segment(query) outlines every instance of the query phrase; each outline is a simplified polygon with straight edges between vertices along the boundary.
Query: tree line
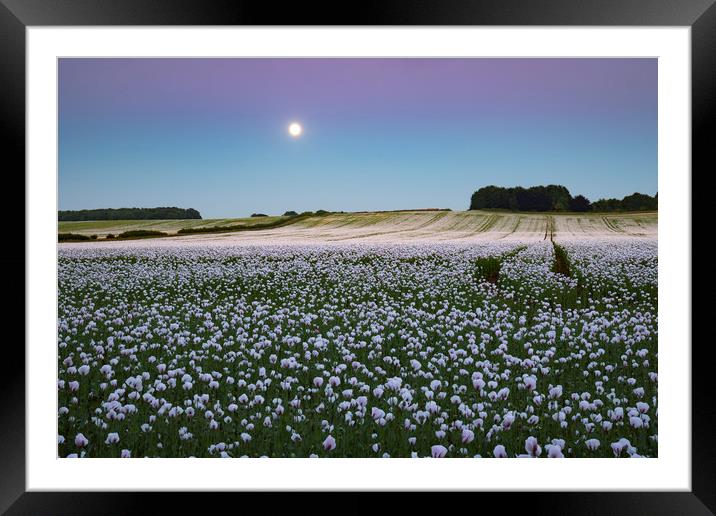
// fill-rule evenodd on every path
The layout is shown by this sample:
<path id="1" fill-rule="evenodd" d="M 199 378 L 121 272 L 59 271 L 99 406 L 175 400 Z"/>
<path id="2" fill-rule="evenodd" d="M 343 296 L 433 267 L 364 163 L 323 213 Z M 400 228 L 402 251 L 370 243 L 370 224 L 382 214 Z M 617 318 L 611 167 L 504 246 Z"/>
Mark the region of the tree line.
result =
<path id="1" fill-rule="evenodd" d="M 639 193 L 634 193 L 621 199 L 601 199 L 592 203 L 592 210 L 601 212 L 618 211 L 653 211 L 658 209 L 658 193 L 653 196 Z"/>
<path id="2" fill-rule="evenodd" d="M 58 221 L 84 221 L 107 220 L 146 220 L 169 219 L 202 219 L 200 212 L 192 208 L 186 209 L 174 207 L 138 208 L 124 208 L 114 209 L 110 208 L 102 209 L 58 211 Z"/>
<path id="3" fill-rule="evenodd" d="M 514 211 L 566 211 L 583 212 L 594 211 L 601 212 L 624 211 L 650 211 L 657 210 L 658 204 L 658 193 L 654 197 L 636 192 L 621 199 L 600 199 L 594 202 L 582 195 L 572 196 L 567 188 L 561 185 L 534 186 L 529 188 L 521 187 L 501 187 L 490 185 L 479 189 L 472 194 L 469 210 L 486 209 L 502 209 Z"/>

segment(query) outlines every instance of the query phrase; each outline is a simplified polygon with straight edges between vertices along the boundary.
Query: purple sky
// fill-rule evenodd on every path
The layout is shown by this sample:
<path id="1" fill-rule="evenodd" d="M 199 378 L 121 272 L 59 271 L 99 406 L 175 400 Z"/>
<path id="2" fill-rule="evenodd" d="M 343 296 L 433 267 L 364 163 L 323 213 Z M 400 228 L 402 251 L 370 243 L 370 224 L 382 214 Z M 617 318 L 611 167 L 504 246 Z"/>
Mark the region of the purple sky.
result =
<path id="1" fill-rule="evenodd" d="M 637 191 L 654 195 L 657 184 L 657 60 L 651 59 L 60 59 L 59 88 L 60 112 L 60 209 L 107 207 L 174 205 L 199 209 L 205 217 L 238 216 L 257 211 L 279 214 L 286 210 L 349 210 L 433 207 L 467 208 L 472 191 L 489 183 L 507 186 L 558 183 L 591 198 L 622 196 Z M 285 128 L 296 119 L 306 129 L 302 138 L 290 139 Z"/>

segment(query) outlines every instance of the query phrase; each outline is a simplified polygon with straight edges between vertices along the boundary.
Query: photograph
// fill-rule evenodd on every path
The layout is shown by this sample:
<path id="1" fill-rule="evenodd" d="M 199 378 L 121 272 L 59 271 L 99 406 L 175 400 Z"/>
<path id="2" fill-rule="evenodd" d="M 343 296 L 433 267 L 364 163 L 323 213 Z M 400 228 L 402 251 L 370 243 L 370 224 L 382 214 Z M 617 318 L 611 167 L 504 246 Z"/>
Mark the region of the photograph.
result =
<path id="1" fill-rule="evenodd" d="M 57 404 L 43 407 L 57 422 L 57 458 L 554 458 L 659 458 L 658 315 L 659 58 L 653 57 L 57 57 L 57 341 L 45 344 L 57 357 Z"/>

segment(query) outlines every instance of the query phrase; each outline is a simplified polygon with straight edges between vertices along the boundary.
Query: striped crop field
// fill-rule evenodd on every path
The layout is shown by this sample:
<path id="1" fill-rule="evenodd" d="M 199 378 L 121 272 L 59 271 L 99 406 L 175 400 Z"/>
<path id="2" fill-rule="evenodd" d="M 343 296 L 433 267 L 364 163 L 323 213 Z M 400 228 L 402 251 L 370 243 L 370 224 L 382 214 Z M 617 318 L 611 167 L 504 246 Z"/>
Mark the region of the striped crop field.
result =
<path id="1" fill-rule="evenodd" d="M 189 228 L 200 228 L 218 226 L 249 226 L 261 223 L 274 222 L 285 218 L 276 216 L 270 217 L 226 218 L 222 219 L 186 219 L 164 220 L 113 220 L 91 221 L 64 221 L 58 222 L 58 232 L 91 235 L 95 234 L 101 237 L 111 234 L 119 234 L 126 231 L 145 230 L 175 233 L 182 229 Z"/>
<path id="2" fill-rule="evenodd" d="M 230 245 L 254 242 L 260 243 L 268 239 L 272 242 L 382 242 L 387 243 L 399 241 L 483 241 L 502 240 L 513 241 L 546 239 L 551 236 L 557 238 L 607 238 L 618 237 L 657 238 L 658 221 L 656 212 L 605 214 L 559 214 L 492 212 L 475 210 L 466 212 L 444 211 L 367 212 L 357 213 L 333 213 L 300 218 L 293 221 L 288 217 L 266 217 L 235 219 L 144 221 L 60 222 L 59 233 L 96 234 L 102 237 L 108 233 L 116 234 L 132 230 L 159 230 L 174 236 L 180 229 L 191 228 L 232 227 L 240 230 L 196 235 L 181 235 L 174 237 L 189 245 L 211 242 Z M 239 231 L 254 225 L 281 221 L 286 224 L 276 228 L 254 231 Z M 102 245 L 100 241 L 89 245 Z M 178 242 L 166 243 L 171 246 Z"/>

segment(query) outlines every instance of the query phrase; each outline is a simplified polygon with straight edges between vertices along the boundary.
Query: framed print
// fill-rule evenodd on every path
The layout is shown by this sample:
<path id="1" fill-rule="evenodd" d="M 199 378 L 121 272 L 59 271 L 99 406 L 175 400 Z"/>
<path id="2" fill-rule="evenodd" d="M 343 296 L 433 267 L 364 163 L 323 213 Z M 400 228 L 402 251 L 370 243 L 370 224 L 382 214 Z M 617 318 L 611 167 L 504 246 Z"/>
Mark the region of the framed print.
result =
<path id="1" fill-rule="evenodd" d="M 715 7 L 708 1 L 627 4 L 482 2 L 435 6 L 387 4 L 358 10 L 352 19 L 302 11 L 294 18 L 235 3 L 1 2 L 4 154 L 24 178 L 13 190 L 24 190 L 25 248 L 4 253 L 5 267 L 25 270 L 24 305 L 14 302 L 5 324 L 14 329 L 23 309 L 25 347 L 6 345 L 1 506 L 10 513 L 124 513 L 144 507 L 148 490 L 184 508 L 183 491 L 426 491 L 516 492 L 513 501 L 524 509 L 575 513 L 595 511 L 708 514 L 715 508 L 708 346 L 692 343 L 692 171 L 713 164 L 709 133 L 713 120 Z M 10 274 L 10 288 L 19 291 L 20 274 Z"/>

